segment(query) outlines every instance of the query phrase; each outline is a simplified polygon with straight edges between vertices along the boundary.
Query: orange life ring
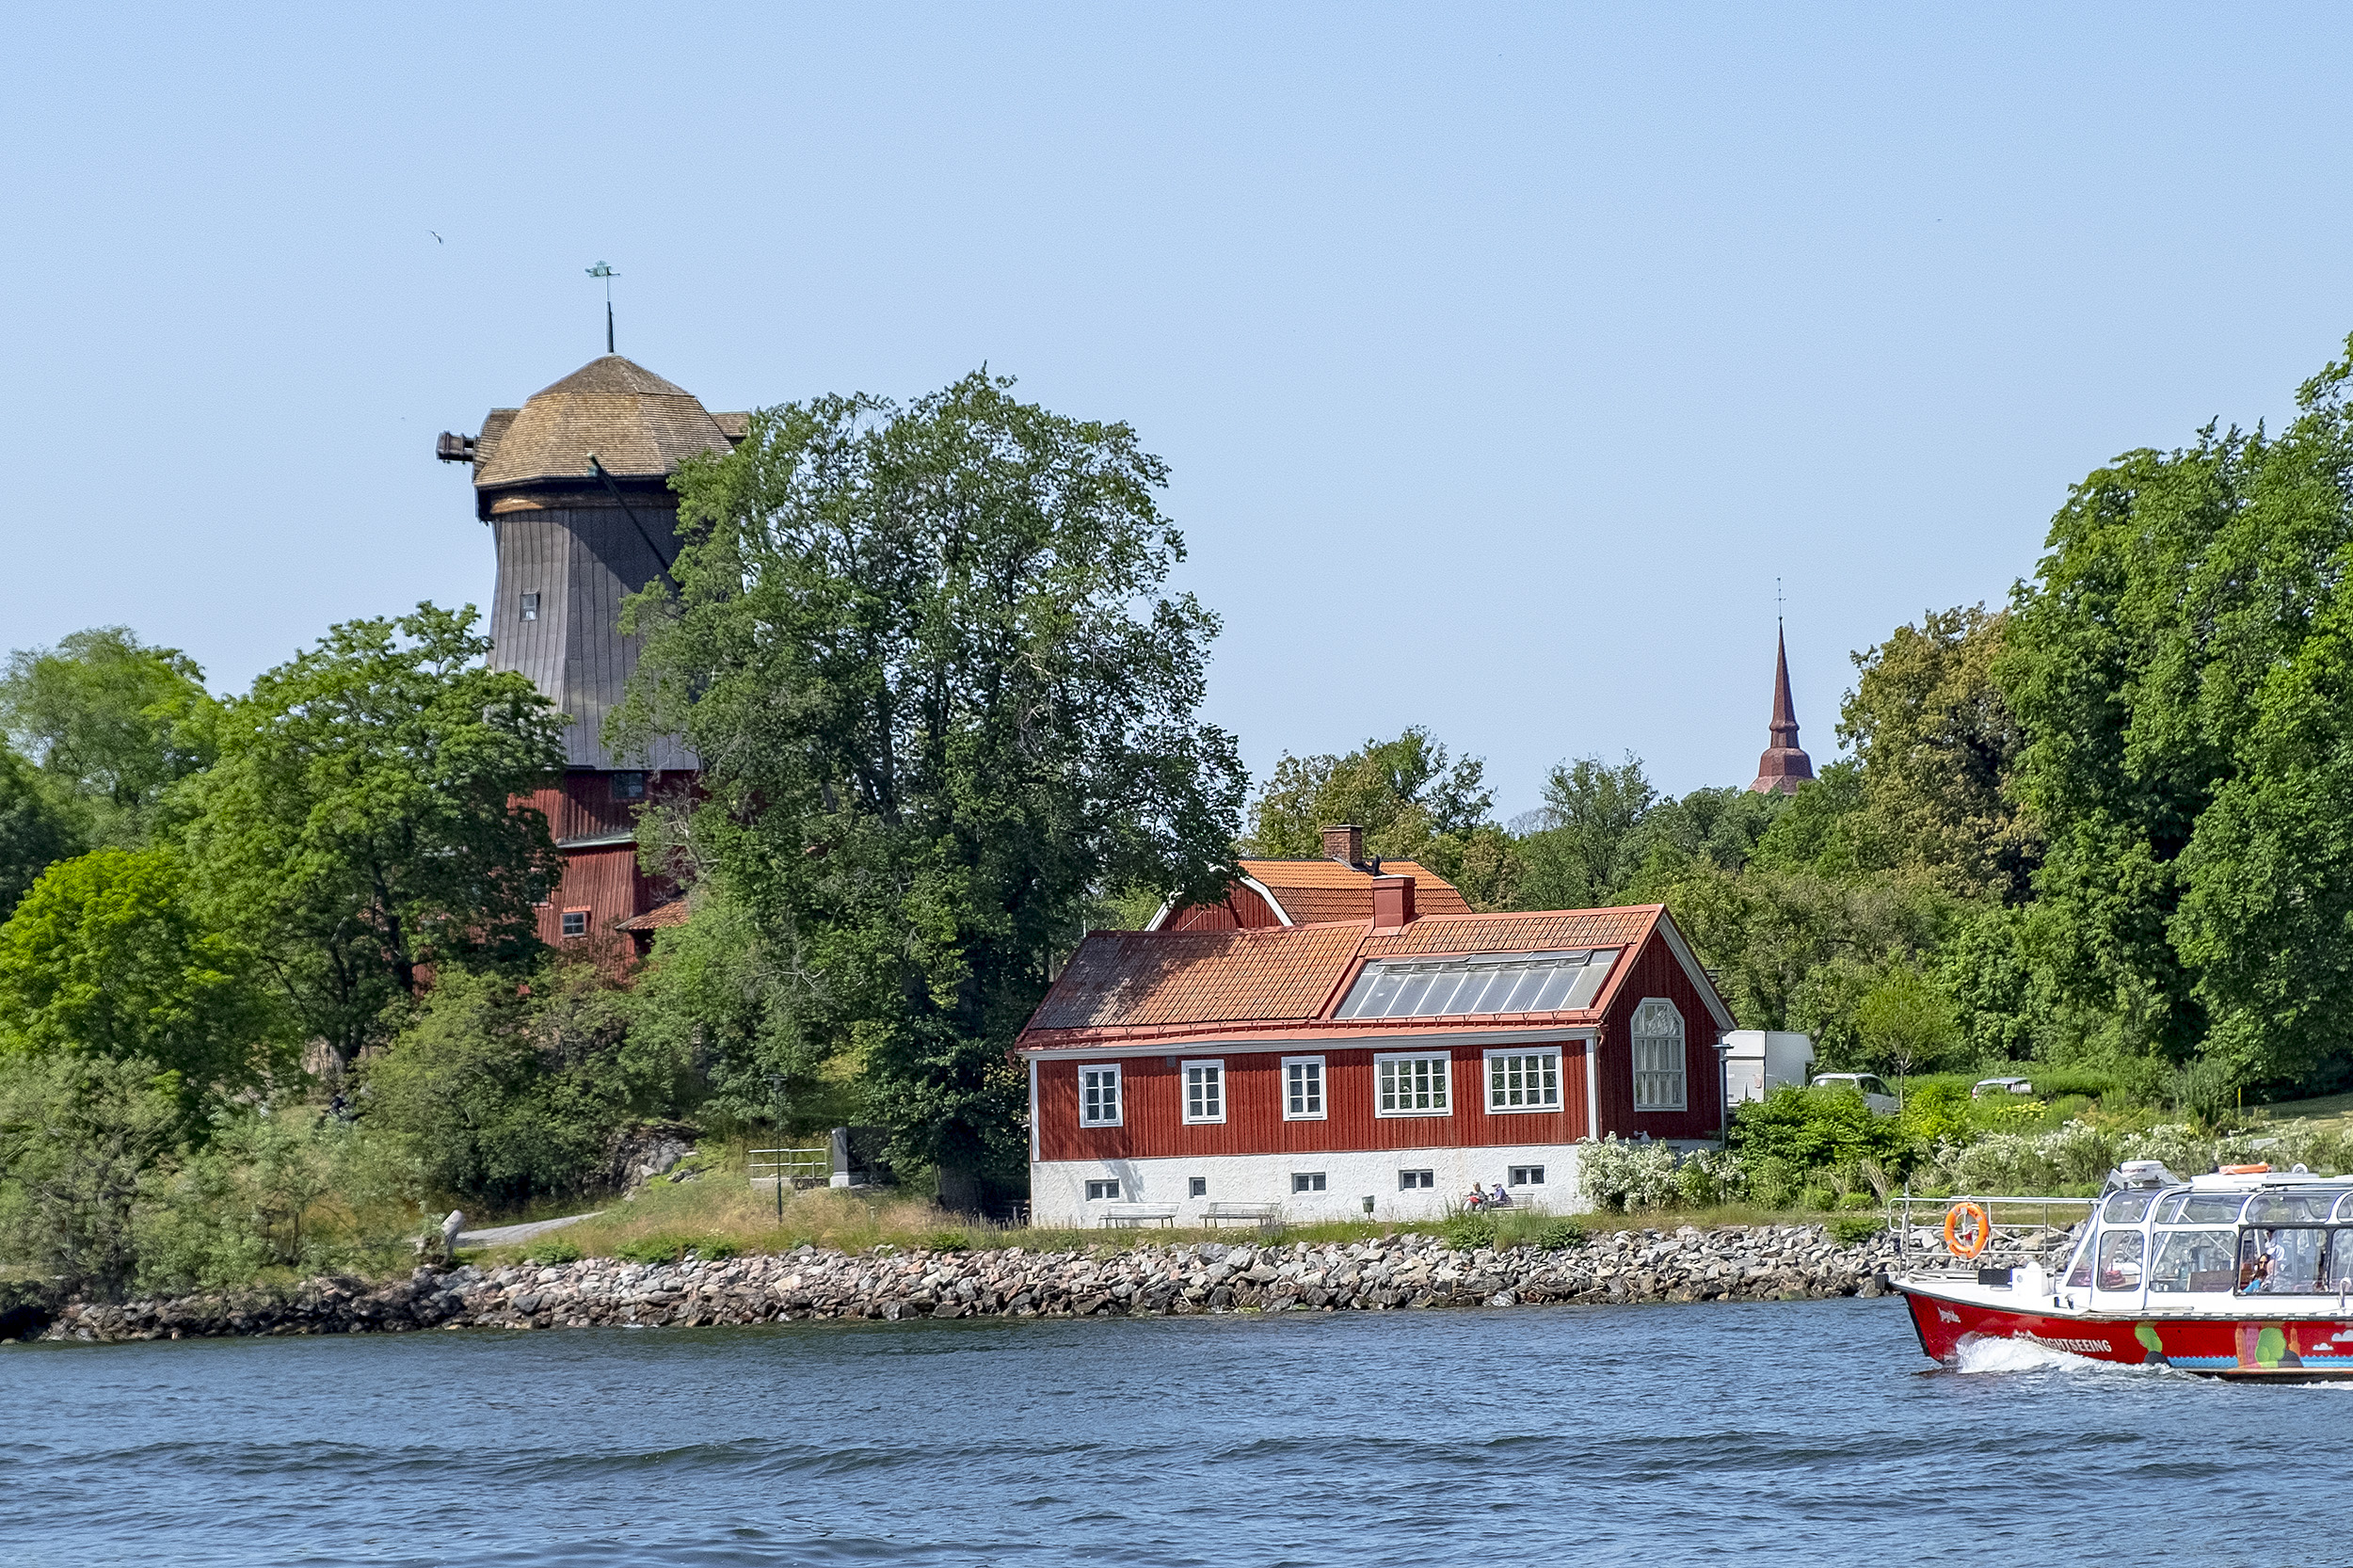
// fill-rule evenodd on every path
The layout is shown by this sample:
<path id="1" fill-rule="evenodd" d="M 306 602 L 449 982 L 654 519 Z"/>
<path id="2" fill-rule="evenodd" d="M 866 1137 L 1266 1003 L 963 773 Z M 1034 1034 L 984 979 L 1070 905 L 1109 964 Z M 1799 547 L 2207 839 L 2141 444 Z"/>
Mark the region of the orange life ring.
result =
<path id="1" fill-rule="evenodd" d="M 2268 1163 L 2250 1163 L 2247 1164 L 2227 1165 L 2219 1167 L 2219 1174 L 2235 1176 L 2240 1175 L 2265 1174 L 2272 1170 Z"/>
<path id="2" fill-rule="evenodd" d="M 1945 1221 L 1944 1233 L 1948 1251 L 1953 1255 L 1963 1259 L 1974 1259 L 1985 1251 L 1991 1240 L 1991 1222 L 1986 1209 L 1974 1202 L 1957 1203 L 1949 1209 Z M 1961 1233 L 1961 1224 L 1965 1218 L 1972 1223 L 1966 1240 Z"/>

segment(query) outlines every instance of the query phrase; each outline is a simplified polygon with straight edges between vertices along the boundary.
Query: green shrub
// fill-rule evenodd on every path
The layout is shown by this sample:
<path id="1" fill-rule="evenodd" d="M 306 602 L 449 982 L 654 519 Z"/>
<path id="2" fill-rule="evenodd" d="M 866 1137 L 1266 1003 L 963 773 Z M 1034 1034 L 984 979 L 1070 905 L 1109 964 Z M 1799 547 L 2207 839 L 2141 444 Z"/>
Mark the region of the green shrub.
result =
<path id="1" fill-rule="evenodd" d="M 1854 1215 L 1842 1215 L 1833 1219 L 1827 1224 L 1831 1238 L 1841 1245 L 1853 1246 L 1866 1241 L 1884 1228 L 1884 1222 L 1877 1216 Z"/>
<path id="2" fill-rule="evenodd" d="M 1669 1208 L 1683 1195 L 1677 1180 L 1679 1160 L 1672 1145 L 1662 1143 L 1621 1140 L 1611 1133 L 1599 1140 L 1581 1141 L 1578 1145 L 1580 1194 L 1601 1210 L 1623 1212 L 1640 1212 Z"/>
<path id="3" fill-rule="evenodd" d="M 959 1230 L 940 1230 L 927 1236 L 922 1244 L 927 1250 L 944 1253 L 956 1253 L 969 1250 L 971 1243 L 969 1232 Z"/>
<path id="4" fill-rule="evenodd" d="M 685 1250 L 691 1251 L 697 1259 L 708 1261 L 719 1261 L 736 1256 L 741 1250 L 735 1242 L 722 1238 L 705 1237 L 696 1239 L 688 1242 Z"/>
<path id="5" fill-rule="evenodd" d="M 1448 1244 L 1457 1250 L 1475 1250 L 1493 1246 L 1498 1234 L 1495 1219 L 1482 1214 L 1464 1214 L 1449 1220 L 1442 1229 Z"/>
<path id="6" fill-rule="evenodd" d="M 677 1261 L 684 1251 L 684 1242 L 676 1238 L 649 1237 L 622 1241 L 615 1247 L 615 1255 L 623 1261 L 645 1265 L 665 1264 Z"/>
<path id="7" fill-rule="evenodd" d="M 1587 1240 L 1587 1234 L 1583 1226 L 1574 1219 L 1556 1219 L 1545 1222 L 1534 1234 L 1534 1244 L 1546 1251 L 1562 1251 L 1583 1246 Z"/>
<path id="8" fill-rule="evenodd" d="M 1748 1162 L 1769 1157 L 1785 1160 L 1801 1169 L 1827 1168 L 1871 1158 L 1891 1170 L 1906 1170 L 1917 1153 L 1913 1134 L 1897 1119 L 1875 1114 L 1858 1093 L 1845 1089 L 1802 1089 L 1785 1086 L 1762 1100 L 1742 1104 L 1729 1130 L 1729 1145 Z"/>
<path id="9" fill-rule="evenodd" d="M 584 1256 L 579 1246 L 570 1240 L 557 1237 L 548 1237 L 536 1241 L 524 1254 L 525 1261 L 543 1266 L 553 1266 L 577 1262 Z"/>
<path id="10" fill-rule="evenodd" d="M 1785 1210 L 1797 1200 L 1801 1184 L 1798 1168 L 1789 1160 L 1774 1156 L 1766 1156 L 1751 1162 L 1745 1161 L 1748 1192 L 1753 1202 L 1769 1210 Z"/>
<path id="11" fill-rule="evenodd" d="M 1837 1194 L 1829 1187 L 1809 1185 L 1799 1192 L 1797 1206 L 1800 1209 L 1809 1212 L 1822 1212 L 1832 1209 L 1837 1202 Z"/>

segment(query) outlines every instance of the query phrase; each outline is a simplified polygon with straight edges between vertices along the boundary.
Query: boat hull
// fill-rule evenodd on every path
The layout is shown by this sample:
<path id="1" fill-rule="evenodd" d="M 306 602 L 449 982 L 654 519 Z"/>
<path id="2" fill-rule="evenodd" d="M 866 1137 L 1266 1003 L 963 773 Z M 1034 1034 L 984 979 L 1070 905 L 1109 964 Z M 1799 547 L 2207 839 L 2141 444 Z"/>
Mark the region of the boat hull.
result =
<path id="1" fill-rule="evenodd" d="M 2353 1379 L 2353 1318 L 2129 1316 L 2060 1310 L 2034 1311 L 1968 1300 L 1964 1291 L 1946 1295 L 1916 1283 L 1897 1281 L 1924 1352 L 1945 1365 L 1957 1364 L 1968 1343 L 1990 1340 L 2015 1340 L 2101 1361 L 2137 1366 L 2167 1366 L 2199 1375 L 2248 1381 L 2306 1382 Z"/>

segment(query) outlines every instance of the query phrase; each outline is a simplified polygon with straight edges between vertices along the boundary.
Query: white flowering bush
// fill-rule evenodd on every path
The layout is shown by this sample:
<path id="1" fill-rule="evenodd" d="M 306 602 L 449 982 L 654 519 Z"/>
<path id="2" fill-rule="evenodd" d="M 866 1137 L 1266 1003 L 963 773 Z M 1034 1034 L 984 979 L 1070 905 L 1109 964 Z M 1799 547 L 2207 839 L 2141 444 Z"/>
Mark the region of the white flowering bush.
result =
<path id="1" fill-rule="evenodd" d="M 1646 1212 L 1680 1207 L 1705 1207 L 1721 1202 L 1737 1190 L 1741 1179 L 1737 1163 L 1728 1155 L 1704 1149 L 1683 1158 L 1667 1143 L 1621 1140 L 1613 1133 L 1598 1141 L 1583 1140 L 1578 1143 L 1580 1194 L 1597 1208 L 1626 1212 Z"/>
<path id="2" fill-rule="evenodd" d="M 2120 1143 L 2120 1160 L 2156 1160 L 2178 1176 L 2204 1173 L 2225 1160 L 2218 1159 L 2217 1140 L 2198 1133 L 2184 1124 L 2163 1124 L 2143 1131 L 2127 1134 Z"/>

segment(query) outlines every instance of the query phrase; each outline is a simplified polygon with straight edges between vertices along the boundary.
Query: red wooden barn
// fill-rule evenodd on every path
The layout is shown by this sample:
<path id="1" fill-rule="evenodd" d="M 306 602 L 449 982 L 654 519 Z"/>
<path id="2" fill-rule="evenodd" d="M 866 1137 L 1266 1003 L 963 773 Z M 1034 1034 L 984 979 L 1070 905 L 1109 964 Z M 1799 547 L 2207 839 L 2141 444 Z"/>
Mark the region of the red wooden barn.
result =
<path id="1" fill-rule="evenodd" d="M 1213 1218 L 1215 1205 L 1277 1205 L 1288 1218 L 1435 1217 L 1475 1183 L 1562 1212 L 1577 1208 L 1577 1141 L 1605 1133 L 1692 1143 L 1720 1135 L 1724 1110 L 1718 1042 L 1735 1020 L 1662 905 L 1497 915 L 1417 912 L 1413 876 L 1369 876 L 1369 911 L 1359 918 L 1284 924 L 1096 933 L 1087 936 L 1014 1047 L 1031 1075 L 1032 1208 L 1038 1224 L 1092 1224 L 1139 1204 L 1172 1208 L 1179 1224 Z"/>

